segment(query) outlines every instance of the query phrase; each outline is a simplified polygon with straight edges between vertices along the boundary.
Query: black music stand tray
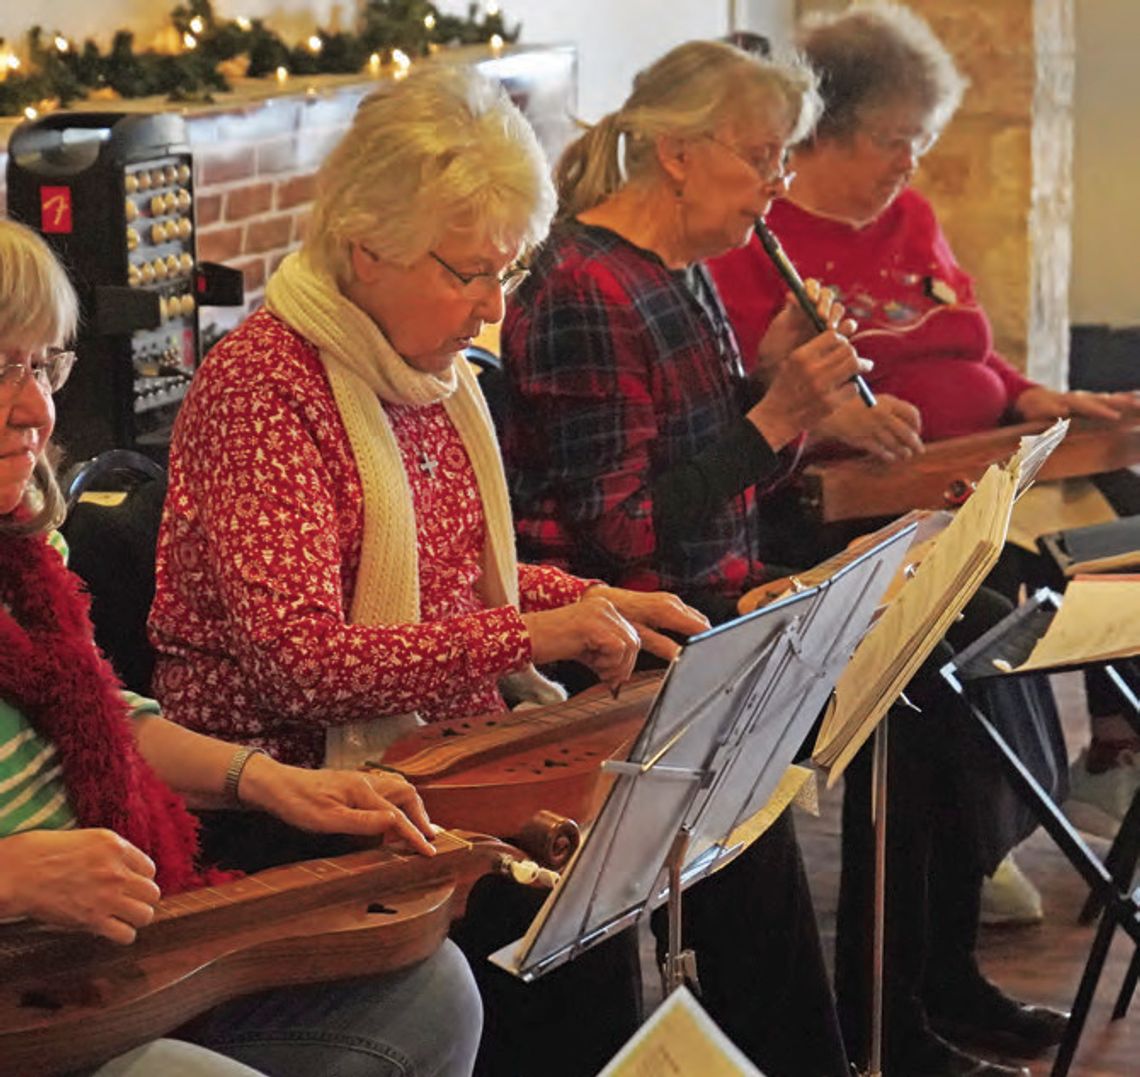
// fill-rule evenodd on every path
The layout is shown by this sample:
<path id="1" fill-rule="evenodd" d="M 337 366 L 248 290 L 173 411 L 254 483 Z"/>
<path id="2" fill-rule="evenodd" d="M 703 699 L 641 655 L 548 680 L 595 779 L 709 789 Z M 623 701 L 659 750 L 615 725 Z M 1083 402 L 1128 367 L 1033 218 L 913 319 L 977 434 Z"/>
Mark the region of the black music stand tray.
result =
<path id="1" fill-rule="evenodd" d="M 667 991 L 694 977 L 692 954 L 680 950 L 680 903 L 683 889 L 729 861 L 747 845 L 728 841 L 734 831 L 764 807 L 806 736 L 868 624 L 877 603 L 903 561 L 914 525 L 876 546 L 820 584 L 693 638 L 670 668 L 644 726 L 625 761 L 606 763 L 616 779 L 594 824 L 522 943 L 512 943 L 490 956 L 495 964 L 529 982 L 669 901 L 669 955 L 663 971 Z"/>
<path id="2" fill-rule="evenodd" d="M 1071 1067 L 1116 927 L 1126 931 L 1136 948 L 1112 1013 L 1113 1021 L 1126 1016 L 1140 973 L 1140 886 L 1129 892 L 1140 851 L 1140 790 L 1135 796 L 1104 863 L 1100 860 L 1022 762 L 994 724 L 981 701 L 980 685 L 988 678 L 1020 675 L 1015 668 L 1026 660 L 1059 608 L 1061 597 L 1043 588 L 941 669 L 942 676 L 966 703 L 982 739 L 997 755 L 1006 778 L 1090 888 L 1090 898 L 1103 909 L 1073 1005 L 1071 1016 L 1051 1072 L 1054 1077 L 1064 1077 Z M 1121 695 L 1134 725 L 1140 726 L 1140 701 L 1112 665 L 1098 663 Z M 995 660 L 1004 664 L 1006 672 L 994 665 Z M 1057 668 L 1080 669 L 1080 664 Z"/>

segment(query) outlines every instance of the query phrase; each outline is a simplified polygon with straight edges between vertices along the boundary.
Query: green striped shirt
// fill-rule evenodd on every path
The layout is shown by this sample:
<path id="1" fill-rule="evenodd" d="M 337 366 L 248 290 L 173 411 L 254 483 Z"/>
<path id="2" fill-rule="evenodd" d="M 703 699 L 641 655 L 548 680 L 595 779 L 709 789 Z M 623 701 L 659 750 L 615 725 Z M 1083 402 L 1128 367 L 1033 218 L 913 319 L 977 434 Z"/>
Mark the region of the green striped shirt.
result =
<path id="1" fill-rule="evenodd" d="M 75 827 L 77 823 L 63 784 L 60 765 L 55 747 L 37 732 L 22 713 L 7 702 L 0 700 L 0 838 L 36 828 L 66 829 Z M 156 702 L 129 692 L 123 692 L 133 718 L 148 714 L 157 715 L 161 710 Z M 53 543 L 66 559 L 66 547 L 57 533 L 52 535 Z"/>

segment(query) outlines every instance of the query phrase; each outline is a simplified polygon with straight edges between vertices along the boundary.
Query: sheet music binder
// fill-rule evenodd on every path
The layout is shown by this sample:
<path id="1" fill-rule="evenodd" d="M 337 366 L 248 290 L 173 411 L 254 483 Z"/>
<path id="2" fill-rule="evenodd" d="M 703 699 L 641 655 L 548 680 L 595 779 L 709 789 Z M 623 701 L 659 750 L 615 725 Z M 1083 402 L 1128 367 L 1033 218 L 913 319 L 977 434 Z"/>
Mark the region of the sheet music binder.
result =
<path id="1" fill-rule="evenodd" d="M 667 898 L 662 867 L 678 832 L 686 826 L 691 834 L 681 877 L 685 887 L 731 860 L 741 849 L 723 844 L 735 827 L 764 806 L 809 731 L 874 612 L 878 600 L 901 565 L 914 530 L 913 525 L 882 542 L 820 584 L 690 639 L 667 673 L 650 713 L 626 760 L 606 765 L 616 777 L 595 823 L 521 944 L 514 942 L 491 956 L 491 961 L 525 980 L 532 980 L 621 929 Z"/>
<path id="2" fill-rule="evenodd" d="M 1079 572 L 1095 572 L 1140 568 L 1140 515 L 1121 518 L 1108 523 L 1056 532 L 1038 538 L 1038 546 L 1055 564 L 1062 578 L 1067 578 Z"/>

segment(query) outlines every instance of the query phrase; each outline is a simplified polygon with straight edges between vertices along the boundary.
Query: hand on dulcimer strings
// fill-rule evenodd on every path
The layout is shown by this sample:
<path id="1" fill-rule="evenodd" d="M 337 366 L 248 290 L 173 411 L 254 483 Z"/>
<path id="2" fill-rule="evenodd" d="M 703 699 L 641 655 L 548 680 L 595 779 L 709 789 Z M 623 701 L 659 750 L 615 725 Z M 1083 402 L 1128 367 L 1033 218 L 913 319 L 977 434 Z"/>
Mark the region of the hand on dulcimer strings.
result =
<path id="1" fill-rule="evenodd" d="M 274 987 L 377 974 L 402 968 L 429 957 L 444 939 L 452 920 L 462 916 L 470 888 L 484 873 L 505 873 L 532 886 L 551 885 L 557 877 L 531 864 L 519 850 L 489 837 L 442 830 L 433 835 L 434 857 L 391 846 L 374 846 L 341 856 L 278 867 L 236 881 L 163 898 L 154 907 L 153 922 L 138 926 L 136 940 L 126 947 L 83 931 L 46 928 L 26 922 L 0 924 L 0 1053 L 6 1071 L 26 1075 L 61 1073 L 90 1066 L 170 1031 L 228 998 Z"/>

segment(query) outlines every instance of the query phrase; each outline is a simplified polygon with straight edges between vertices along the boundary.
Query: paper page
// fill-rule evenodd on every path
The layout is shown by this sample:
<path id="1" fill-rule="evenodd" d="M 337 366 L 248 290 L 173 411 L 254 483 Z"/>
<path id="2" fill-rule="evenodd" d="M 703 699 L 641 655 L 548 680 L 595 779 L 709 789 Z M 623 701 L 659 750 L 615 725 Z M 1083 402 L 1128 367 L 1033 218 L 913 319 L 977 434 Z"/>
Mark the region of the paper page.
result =
<path id="1" fill-rule="evenodd" d="M 1011 519 L 1008 540 L 1035 554 L 1039 551 L 1036 542 L 1039 535 L 1114 521 L 1118 516 L 1099 489 L 1088 479 L 1068 479 L 1035 485 L 1017 500 Z"/>
<path id="2" fill-rule="evenodd" d="M 1040 434 L 1020 437 L 1018 451 L 1012 459 L 1018 461 L 1020 469 L 1017 487 L 1017 496 L 1021 495 L 1032 482 L 1051 453 L 1065 438 L 1069 430 L 1070 419 L 1059 419 Z"/>
<path id="3" fill-rule="evenodd" d="M 764 807 L 736 827 L 730 834 L 725 844 L 728 848 L 740 844 L 744 850 L 765 833 L 792 801 L 817 816 L 819 812 L 815 774 L 811 769 L 793 764 L 784 774 L 775 790 Z"/>
<path id="4" fill-rule="evenodd" d="M 671 994 L 601 1073 L 599 1077 L 664 1077 L 668 1075 L 699 1075 L 703 1077 L 762 1077 L 761 1073 L 717 1026 L 685 987 L 680 987 Z"/>
<path id="5" fill-rule="evenodd" d="M 1018 463 L 1006 467 L 990 466 L 975 491 L 897 596 L 859 645 L 836 686 L 836 706 L 825 722 L 812 758 L 829 772 L 828 785 L 832 785 L 892 704 L 909 679 L 967 602 L 998 556 L 1003 543 L 1016 488 Z"/>
<path id="6" fill-rule="evenodd" d="M 1018 667 L 1018 671 L 1068 666 L 1094 661 L 1103 661 L 1140 654 L 1140 575 L 1079 578 L 1068 584 L 1060 609 L 1026 661 Z"/>

